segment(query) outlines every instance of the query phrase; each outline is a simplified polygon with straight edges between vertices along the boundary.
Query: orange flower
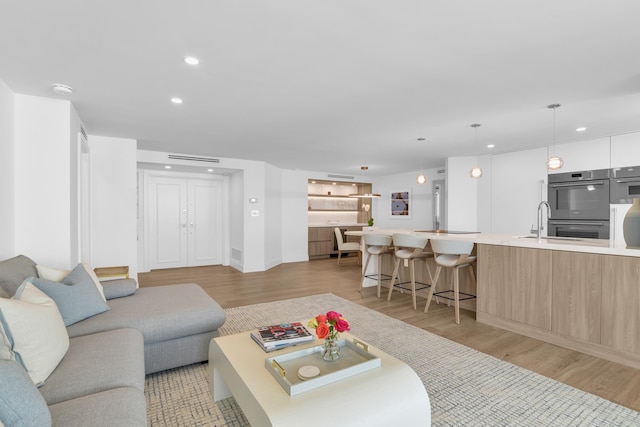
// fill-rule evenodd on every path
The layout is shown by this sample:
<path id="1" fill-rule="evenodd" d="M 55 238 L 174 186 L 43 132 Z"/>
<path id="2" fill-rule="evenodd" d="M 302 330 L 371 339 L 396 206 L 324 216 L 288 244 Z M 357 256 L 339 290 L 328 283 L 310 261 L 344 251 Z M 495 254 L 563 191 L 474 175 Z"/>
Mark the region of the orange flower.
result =
<path id="1" fill-rule="evenodd" d="M 316 316 L 316 320 L 318 324 L 326 323 L 327 319 L 327 316 L 323 314 L 319 314 L 321 315 Z"/>
<path id="2" fill-rule="evenodd" d="M 329 334 L 329 328 L 326 323 L 319 323 L 316 329 L 316 334 L 319 339 L 323 339 L 327 337 Z"/>

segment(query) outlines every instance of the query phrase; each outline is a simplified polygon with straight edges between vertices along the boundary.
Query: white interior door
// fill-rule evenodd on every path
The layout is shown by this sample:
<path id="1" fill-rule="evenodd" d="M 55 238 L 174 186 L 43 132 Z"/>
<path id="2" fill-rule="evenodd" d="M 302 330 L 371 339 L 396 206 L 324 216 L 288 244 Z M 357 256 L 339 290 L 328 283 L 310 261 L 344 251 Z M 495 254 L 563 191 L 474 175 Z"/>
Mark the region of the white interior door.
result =
<path id="1" fill-rule="evenodd" d="M 183 267 L 187 265 L 187 180 L 163 177 L 152 177 L 149 181 L 149 223 L 150 267 L 154 269 Z"/>
<path id="2" fill-rule="evenodd" d="M 223 194 L 221 181 L 213 180 L 178 178 L 163 176 L 151 176 L 149 180 L 148 192 L 149 232 L 147 241 L 149 246 L 149 268 L 156 269 L 222 264 L 222 200 Z"/>
<path id="3" fill-rule="evenodd" d="M 212 265 L 221 264 L 222 240 L 222 185 L 220 181 L 200 180 L 189 179 L 188 184 L 188 215 L 189 219 L 188 230 L 188 266 Z"/>

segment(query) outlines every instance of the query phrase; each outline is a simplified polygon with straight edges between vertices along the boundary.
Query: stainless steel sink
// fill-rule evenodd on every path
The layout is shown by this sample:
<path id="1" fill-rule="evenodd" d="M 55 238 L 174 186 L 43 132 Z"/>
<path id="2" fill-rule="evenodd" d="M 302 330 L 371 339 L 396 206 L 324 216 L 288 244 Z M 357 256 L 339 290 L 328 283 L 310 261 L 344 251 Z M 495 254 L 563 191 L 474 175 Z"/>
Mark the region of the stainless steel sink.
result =
<path id="1" fill-rule="evenodd" d="M 583 239 L 564 237 L 540 237 L 528 235 L 529 236 L 520 236 L 517 238 L 534 239 L 546 240 L 555 241 L 577 241 L 575 242 L 583 241 Z"/>

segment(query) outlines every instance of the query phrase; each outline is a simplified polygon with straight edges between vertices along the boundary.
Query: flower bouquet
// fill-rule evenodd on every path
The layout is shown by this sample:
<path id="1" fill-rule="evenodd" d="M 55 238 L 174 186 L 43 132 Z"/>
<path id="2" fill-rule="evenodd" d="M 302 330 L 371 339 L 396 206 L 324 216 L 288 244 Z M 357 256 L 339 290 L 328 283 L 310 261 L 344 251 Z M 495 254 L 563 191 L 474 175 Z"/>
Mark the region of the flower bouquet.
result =
<path id="1" fill-rule="evenodd" d="M 321 314 L 310 320 L 308 324 L 309 327 L 315 329 L 317 337 L 325 340 L 322 355 L 323 359 L 328 361 L 337 360 L 340 356 L 340 347 L 338 341 L 338 333 L 350 330 L 349 323 L 341 314 L 334 311 L 329 311 L 325 314 Z"/>

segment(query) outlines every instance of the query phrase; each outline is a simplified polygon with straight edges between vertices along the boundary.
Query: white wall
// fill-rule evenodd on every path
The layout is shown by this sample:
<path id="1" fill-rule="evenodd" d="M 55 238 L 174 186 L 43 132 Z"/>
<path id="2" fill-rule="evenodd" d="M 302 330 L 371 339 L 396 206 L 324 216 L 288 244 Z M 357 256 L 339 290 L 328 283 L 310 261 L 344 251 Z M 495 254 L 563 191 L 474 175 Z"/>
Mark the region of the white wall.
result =
<path id="1" fill-rule="evenodd" d="M 375 225 L 381 228 L 402 229 L 433 229 L 433 203 L 432 180 L 444 179 L 444 174 L 438 173 L 438 169 L 428 169 L 423 171 L 413 171 L 404 173 L 374 178 L 373 183 L 373 192 L 382 194 L 379 199 L 373 199 L 372 213 Z M 406 191 L 411 191 L 410 208 L 410 218 L 391 216 L 391 193 Z M 416 177 L 423 172 L 427 177 L 427 182 L 421 185 L 416 183 Z"/>
<path id="2" fill-rule="evenodd" d="M 70 173 L 71 169 L 70 144 L 71 106 L 67 101 L 16 94 L 15 102 L 15 253 L 29 256 L 38 263 L 59 268 L 70 268 L 75 265 L 76 259 L 72 257 L 71 227 L 70 222 L 71 214 Z"/>
<path id="3" fill-rule="evenodd" d="M 230 175 L 229 186 L 229 194 L 230 198 L 229 202 L 230 216 L 230 265 L 238 270 L 242 271 L 244 262 L 243 258 L 244 240 L 244 217 L 239 213 L 243 211 L 243 202 L 245 197 L 244 192 L 244 174 L 241 170 Z"/>
<path id="4" fill-rule="evenodd" d="M 446 176 L 448 197 L 447 214 L 447 227 L 449 230 L 466 231 L 478 231 L 479 226 L 478 219 L 478 180 L 470 177 L 469 171 L 478 164 L 479 159 L 476 157 L 452 157 L 447 159 L 446 166 Z"/>
<path id="5" fill-rule="evenodd" d="M 491 192 L 492 218 L 491 232 L 496 233 L 502 233 L 522 235 L 528 235 L 532 225 L 536 227 L 537 219 L 537 206 L 541 200 L 547 200 L 547 171 L 546 167 L 547 151 L 546 147 L 497 155 L 492 157 L 492 188 Z"/>
<path id="6" fill-rule="evenodd" d="M 299 171 L 282 170 L 282 201 L 281 224 L 282 258 L 283 262 L 295 262 L 308 261 L 308 221 L 307 198 L 308 192 L 307 177 L 307 173 Z"/>
<path id="7" fill-rule="evenodd" d="M 282 170 L 269 164 L 265 164 L 265 200 L 264 207 L 265 229 L 265 264 L 266 270 L 282 263 L 282 238 L 283 234 L 282 213 L 283 209 L 282 204 Z"/>
<path id="8" fill-rule="evenodd" d="M 136 140 L 89 135 L 91 183 L 91 256 L 91 262 L 94 267 L 129 265 L 130 277 L 137 278 L 138 268 L 137 235 L 137 181 Z"/>
<path id="9" fill-rule="evenodd" d="M 2 80 L 0 80 L 0 261 L 15 256 L 15 237 L 14 233 L 15 223 L 15 207 L 14 154 L 15 106 L 14 108 L 15 97 L 14 93 L 10 90 Z"/>

